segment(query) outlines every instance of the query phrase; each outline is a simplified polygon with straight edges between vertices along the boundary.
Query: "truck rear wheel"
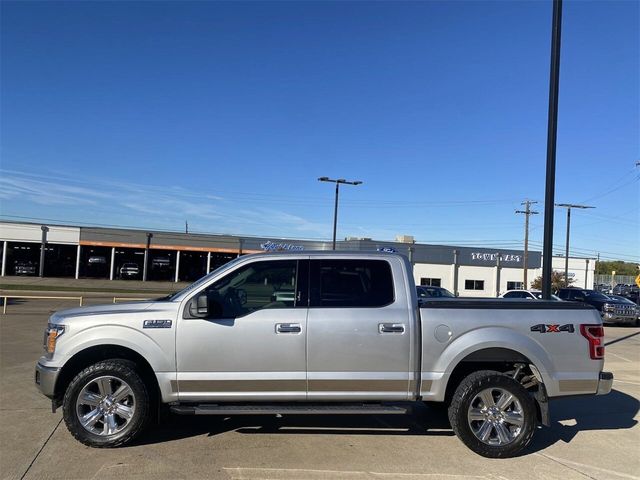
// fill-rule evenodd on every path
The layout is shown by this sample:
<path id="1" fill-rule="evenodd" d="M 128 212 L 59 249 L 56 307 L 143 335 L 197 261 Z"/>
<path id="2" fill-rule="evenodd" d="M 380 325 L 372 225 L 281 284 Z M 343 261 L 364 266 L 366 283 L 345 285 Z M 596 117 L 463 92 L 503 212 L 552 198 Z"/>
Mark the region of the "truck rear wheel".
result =
<path id="1" fill-rule="evenodd" d="M 471 374 L 464 379 L 457 388 L 448 411 L 450 423 L 454 431 L 464 444 L 479 455 L 490 458 L 506 458 L 515 456 L 528 445 L 534 433 L 537 421 L 535 401 L 520 383 L 508 376 L 497 371 L 483 370 Z"/>
<path id="2" fill-rule="evenodd" d="M 123 445 L 131 441 L 142 431 L 149 417 L 149 395 L 145 384 L 135 369 L 135 364 L 125 360 L 104 360 L 88 367 L 76 375 L 67 388 L 63 402 L 63 416 L 68 429 L 75 438 L 86 445 L 94 447 L 114 447 Z"/>

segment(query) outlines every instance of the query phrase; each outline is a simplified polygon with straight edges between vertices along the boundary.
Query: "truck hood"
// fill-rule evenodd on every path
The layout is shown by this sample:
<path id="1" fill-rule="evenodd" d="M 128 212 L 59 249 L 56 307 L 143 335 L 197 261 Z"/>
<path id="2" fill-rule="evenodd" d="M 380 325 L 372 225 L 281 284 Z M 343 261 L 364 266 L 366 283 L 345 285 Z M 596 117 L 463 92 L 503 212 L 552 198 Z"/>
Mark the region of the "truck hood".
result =
<path id="1" fill-rule="evenodd" d="M 65 319 L 77 317 L 107 315 L 129 315 L 145 311 L 151 312 L 155 310 L 162 311 L 166 311 L 171 302 L 159 302 L 148 301 L 144 302 L 133 302 L 90 306 L 74 308 L 60 311 L 53 314 L 50 319 L 50 323 L 61 323 Z"/>

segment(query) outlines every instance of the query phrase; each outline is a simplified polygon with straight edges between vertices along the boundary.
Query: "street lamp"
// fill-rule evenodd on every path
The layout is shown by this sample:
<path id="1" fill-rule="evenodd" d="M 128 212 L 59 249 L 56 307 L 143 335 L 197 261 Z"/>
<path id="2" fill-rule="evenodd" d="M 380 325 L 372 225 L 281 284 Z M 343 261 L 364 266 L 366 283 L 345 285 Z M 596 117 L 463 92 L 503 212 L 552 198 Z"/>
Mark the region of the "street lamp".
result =
<path id="1" fill-rule="evenodd" d="M 585 209 L 596 208 L 592 206 L 579 205 L 573 204 L 555 204 L 556 207 L 562 207 L 567 209 L 567 217 L 566 236 L 565 259 L 564 280 L 565 286 L 568 286 L 568 265 L 569 251 L 570 229 L 571 208 Z"/>
<path id="2" fill-rule="evenodd" d="M 335 193 L 334 219 L 333 226 L 333 236 L 332 249 L 336 251 L 336 240 L 337 222 L 338 204 L 339 192 L 339 188 L 340 184 L 344 184 L 357 186 L 363 183 L 362 181 L 348 181 L 344 179 L 331 179 L 328 177 L 321 177 L 317 179 L 322 182 L 332 182 L 336 184 Z"/>

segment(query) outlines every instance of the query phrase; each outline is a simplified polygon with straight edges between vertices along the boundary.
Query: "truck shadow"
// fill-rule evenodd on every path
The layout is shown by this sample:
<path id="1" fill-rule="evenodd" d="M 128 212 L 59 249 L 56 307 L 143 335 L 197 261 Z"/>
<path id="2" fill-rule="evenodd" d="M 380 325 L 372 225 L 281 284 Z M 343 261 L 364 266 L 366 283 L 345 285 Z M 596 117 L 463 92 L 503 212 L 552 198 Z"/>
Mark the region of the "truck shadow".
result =
<path id="1" fill-rule="evenodd" d="M 146 445 L 203 435 L 212 436 L 233 431 L 243 434 L 276 434 L 295 435 L 299 434 L 367 435 L 453 436 L 445 409 L 416 404 L 411 415 L 321 415 L 305 416 L 287 415 L 282 417 L 268 416 L 187 416 L 169 415 L 159 424 L 154 425 L 134 444 Z M 524 454 L 540 451 L 560 441 L 568 444 L 580 431 L 628 429 L 638 424 L 634 418 L 640 408 L 640 402 L 635 398 L 613 389 L 610 395 L 577 397 L 555 400 L 550 404 L 552 419 L 551 428 L 539 428 Z"/>
<path id="2" fill-rule="evenodd" d="M 232 431 L 244 434 L 285 434 L 289 435 L 304 434 L 359 435 L 414 435 L 437 436 L 453 436 L 445 411 L 440 409 L 433 411 L 419 403 L 410 415 L 287 415 L 280 417 L 272 415 L 239 415 L 226 417 L 222 416 L 188 416 L 168 415 L 160 424 L 152 425 L 135 444 L 141 445 L 158 443 L 201 435 L 212 436 Z"/>
<path id="3" fill-rule="evenodd" d="M 540 428 L 534 436 L 533 440 L 527 450 L 529 452 L 542 450 L 560 441 L 568 444 L 579 432 L 593 430 L 606 430 L 629 429 L 635 426 L 638 422 L 634 419 L 640 408 L 640 401 L 629 395 L 614 389 L 608 395 L 575 397 L 554 400 L 550 403 L 551 419 L 551 428 Z"/>

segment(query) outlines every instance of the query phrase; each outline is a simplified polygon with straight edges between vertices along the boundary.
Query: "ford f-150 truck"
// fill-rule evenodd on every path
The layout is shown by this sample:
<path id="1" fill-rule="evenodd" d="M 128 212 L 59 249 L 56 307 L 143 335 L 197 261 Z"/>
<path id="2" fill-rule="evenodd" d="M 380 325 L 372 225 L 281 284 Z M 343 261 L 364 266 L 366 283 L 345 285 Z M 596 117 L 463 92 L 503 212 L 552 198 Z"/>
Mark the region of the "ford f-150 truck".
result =
<path id="1" fill-rule="evenodd" d="M 295 252 L 246 255 L 224 265 L 178 293 L 152 301 L 77 308 L 52 314 L 44 338 L 45 355 L 36 364 L 35 381 L 44 395 L 51 397 L 53 410 L 62 405 L 65 424 L 76 439 L 89 446 L 108 447 L 123 445 L 140 433 L 155 409 L 167 405 L 173 413 L 189 415 L 298 414 L 401 414 L 410 411 L 411 402 L 437 402 L 447 405 L 451 427 L 463 442 L 476 453 L 489 457 L 508 457 L 519 453 L 530 441 L 538 423 L 549 424 L 548 398 L 573 395 L 606 394 L 611 390 L 613 375 L 602 371 L 604 362 L 603 327 L 599 313 L 590 306 L 573 302 L 508 300 L 436 299 L 418 303 L 411 265 L 405 257 L 394 253 Z"/>

